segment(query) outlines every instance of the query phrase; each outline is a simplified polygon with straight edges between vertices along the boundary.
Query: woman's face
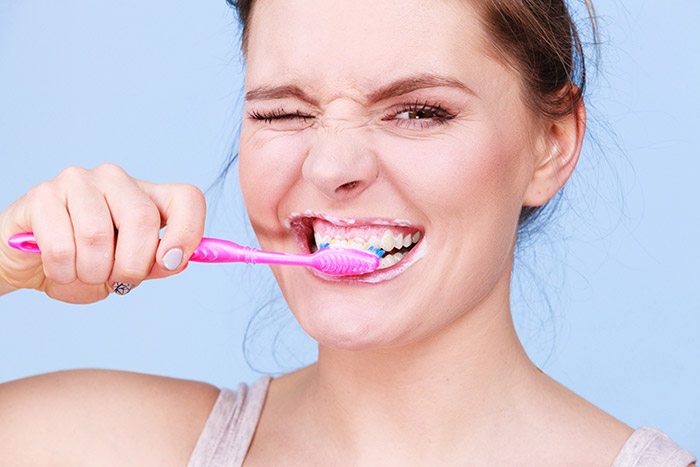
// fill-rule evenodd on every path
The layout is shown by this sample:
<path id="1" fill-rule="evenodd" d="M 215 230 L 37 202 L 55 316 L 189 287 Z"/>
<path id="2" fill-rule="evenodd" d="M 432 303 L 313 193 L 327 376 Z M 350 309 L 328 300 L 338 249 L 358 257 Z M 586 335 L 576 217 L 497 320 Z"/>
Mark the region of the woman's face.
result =
<path id="1" fill-rule="evenodd" d="M 545 140 L 541 124 L 525 109 L 518 75 L 491 56 L 487 36 L 467 2 L 424 0 L 258 0 L 253 13 L 247 53 L 246 105 L 240 145 L 240 180 L 250 219 L 263 249 L 307 254 L 326 240 L 349 241 L 357 247 L 379 245 L 393 253 L 378 271 L 366 276 L 343 278 L 327 277 L 306 268 L 278 267 L 272 268 L 292 311 L 306 332 L 326 347 L 362 349 L 405 344 L 424 338 L 466 315 L 496 293 L 506 299 L 518 216 Z"/>

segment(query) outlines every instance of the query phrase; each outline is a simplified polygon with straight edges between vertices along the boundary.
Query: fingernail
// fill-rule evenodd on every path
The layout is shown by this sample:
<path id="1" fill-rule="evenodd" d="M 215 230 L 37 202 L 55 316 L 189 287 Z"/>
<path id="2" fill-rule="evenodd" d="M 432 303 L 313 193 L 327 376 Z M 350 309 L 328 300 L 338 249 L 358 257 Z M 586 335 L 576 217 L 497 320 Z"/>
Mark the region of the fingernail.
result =
<path id="1" fill-rule="evenodd" d="M 183 257 L 183 252 L 180 248 L 175 248 L 168 251 L 163 257 L 163 264 L 167 270 L 173 271 L 177 269 L 182 261 Z"/>
<path id="2" fill-rule="evenodd" d="M 115 282 L 112 287 L 114 292 L 119 295 L 125 295 L 129 293 L 135 286 L 132 284 L 119 282 Z"/>

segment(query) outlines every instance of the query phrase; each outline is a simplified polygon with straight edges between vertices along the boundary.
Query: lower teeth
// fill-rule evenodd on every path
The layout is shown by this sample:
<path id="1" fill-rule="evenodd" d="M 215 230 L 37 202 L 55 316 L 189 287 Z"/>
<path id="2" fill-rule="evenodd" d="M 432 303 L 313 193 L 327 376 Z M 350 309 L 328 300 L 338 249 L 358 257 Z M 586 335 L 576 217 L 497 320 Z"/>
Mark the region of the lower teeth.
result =
<path id="1" fill-rule="evenodd" d="M 396 264 L 396 263 L 401 260 L 397 259 L 394 255 L 384 256 L 380 261 L 380 265 L 379 265 L 378 269 L 382 269 L 390 267 Z"/>
<path id="2" fill-rule="evenodd" d="M 375 250 L 383 252 L 378 269 L 383 269 L 388 268 L 396 264 L 405 258 L 408 253 L 416 244 L 413 243 L 407 247 L 404 247 L 400 249 L 394 249 L 395 253 L 390 254 L 376 247 L 367 246 L 367 243 L 363 243 L 356 241 L 349 241 L 333 239 L 327 244 L 322 244 L 321 248 L 331 245 L 358 249 L 364 251 L 368 251 L 375 252 Z M 311 254 L 319 250 L 317 242 L 311 241 Z"/>

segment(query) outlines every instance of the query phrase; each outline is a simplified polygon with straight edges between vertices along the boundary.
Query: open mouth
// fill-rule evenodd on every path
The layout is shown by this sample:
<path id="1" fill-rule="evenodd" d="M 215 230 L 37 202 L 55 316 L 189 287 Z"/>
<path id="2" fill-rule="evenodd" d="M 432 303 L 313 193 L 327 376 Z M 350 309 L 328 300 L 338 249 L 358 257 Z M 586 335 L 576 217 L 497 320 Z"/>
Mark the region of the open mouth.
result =
<path id="1" fill-rule="evenodd" d="M 423 233 L 418 227 L 410 226 L 407 222 L 399 221 L 390 222 L 379 220 L 339 219 L 313 214 L 315 215 L 295 215 L 291 223 L 303 248 L 312 253 L 328 245 L 352 248 L 368 251 L 379 250 L 383 251 L 378 270 L 387 269 L 402 263 L 421 240 Z"/>

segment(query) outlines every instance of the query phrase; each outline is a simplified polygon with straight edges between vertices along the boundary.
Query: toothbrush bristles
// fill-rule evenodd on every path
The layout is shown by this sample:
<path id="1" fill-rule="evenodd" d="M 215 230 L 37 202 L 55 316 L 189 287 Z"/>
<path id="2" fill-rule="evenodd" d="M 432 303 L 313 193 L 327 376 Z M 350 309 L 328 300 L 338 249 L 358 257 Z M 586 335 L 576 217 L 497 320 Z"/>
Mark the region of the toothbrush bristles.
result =
<path id="1" fill-rule="evenodd" d="M 379 257 L 380 258 L 382 258 L 386 253 L 383 249 L 377 248 L 373 247 L 375 246 L 370 246 L 367 251 L 373 253 Z M 330 246 L 330 243 L 324 243 L 320 245 L 319 246 L 319 251 Z"/>
<path id="2" fill-rule="evenodd" d="M 372 252 L 378 256 L 380 258 L 382 258 L 386 252 L 382 249 L 371 246 L 372 247 L 369 247 L 368 251 Z"/>

